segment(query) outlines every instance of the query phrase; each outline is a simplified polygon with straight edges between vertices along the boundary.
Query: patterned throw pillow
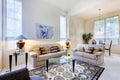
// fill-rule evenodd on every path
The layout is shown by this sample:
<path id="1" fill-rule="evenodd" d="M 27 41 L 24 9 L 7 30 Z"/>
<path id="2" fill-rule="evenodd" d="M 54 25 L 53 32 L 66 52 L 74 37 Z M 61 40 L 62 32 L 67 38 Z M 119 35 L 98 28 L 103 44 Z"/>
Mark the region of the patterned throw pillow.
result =
<path id="1" fill-rule="evenodd" d="M 53 46 L 51 47 L 50 48 L 50 52 L 53 53 L 60 51 L 59 47 L 57 46 Z"/>
<path id="2" fill-rule="evenodd" d="M 88 49 L 85 49 L 85 52 L 88 53 L 93 54 L 94 48 L 95 47 L 88 47 Z"/>
<path id="3" fill-rule="evenodd" d="M 41 55 L 40 54 L 39 48 L 35 48 L 34 47 L 33 52 L 37 53 L 37 55 Z"/>
<path id="4" fill-rule="evenodd" d="M 95 48 L 93 52 L 95 54 L 97 52 L 101 52 L 103 50 L 100 48 Z"/>
<path id="5" fill-rule="evenodd" d="M 44 47 L 41 47 L 39 48 L 40 52 L 41 55 L 46 54 L 47 54 L 47 52 Z"/>

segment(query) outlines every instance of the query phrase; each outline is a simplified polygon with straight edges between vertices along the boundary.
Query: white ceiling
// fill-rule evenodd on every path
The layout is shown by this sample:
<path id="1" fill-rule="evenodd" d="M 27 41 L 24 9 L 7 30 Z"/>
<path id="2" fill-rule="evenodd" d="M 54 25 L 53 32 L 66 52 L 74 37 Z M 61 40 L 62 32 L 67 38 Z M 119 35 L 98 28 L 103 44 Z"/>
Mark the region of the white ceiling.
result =
<path id="1" fill-rule="evenodd" d="M 64 11 L 69 12 L 69 15 L 74 16 L 72 15 L 77 15 L 85 19 L 87 19 L 98 16 L 99 14 L 99 13 L 98 9 L 101 8 L 102 15 L 103 14 L 104 14 L 115 11 L 120 10 L 120 0 L 44 0 L 55 6 L 63 10 Z"/>
<path id="2" fill-rule="evenodd" d="M 43 0 L 46 1 L 61 9 L 62 9 L 62 10 L 67 12 L 68 11 L 76 5 L 80 0 Z"/>

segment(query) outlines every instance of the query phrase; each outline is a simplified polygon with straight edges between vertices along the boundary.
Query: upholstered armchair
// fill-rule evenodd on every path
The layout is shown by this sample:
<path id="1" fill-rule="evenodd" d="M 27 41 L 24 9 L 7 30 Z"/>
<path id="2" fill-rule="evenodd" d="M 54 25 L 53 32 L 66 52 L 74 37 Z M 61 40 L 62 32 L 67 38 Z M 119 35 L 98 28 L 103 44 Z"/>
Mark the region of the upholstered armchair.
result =
<path id="1" fill-rule="evenodd" d="M 36 75 L 32 76 L 29 76 L 29 72 L 27 68 L 24 68 L 11 72 L 1 75 L 0 76 L 0 80 L 45 80 L 45 79 L 40 77 Z"/>

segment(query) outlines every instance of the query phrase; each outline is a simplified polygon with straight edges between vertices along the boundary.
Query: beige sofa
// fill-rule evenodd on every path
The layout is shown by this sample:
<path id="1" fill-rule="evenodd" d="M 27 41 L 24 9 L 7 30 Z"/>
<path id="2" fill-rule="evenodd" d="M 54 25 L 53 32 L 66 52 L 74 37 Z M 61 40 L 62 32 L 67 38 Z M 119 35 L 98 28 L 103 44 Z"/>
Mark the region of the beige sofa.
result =
<path id="1" fill-rule="evenodd" d="M 89 63 L 96 65 L 100 65 L 103 64 L 104 60 L 104 46 L 103 45 L 99 45 L 85 44 L 78 44 L 76 48 L 72 51 L 72 58 L 75 59 L 81 60 L 86 62 Z M 89 48 L 90 48 L 94 49 L 90 52 L 89 53 Z"/>
<path id="2" fill-rule="evenodd" d="M 46 62 L 46 60 L 52 58 L 59 57 L 63 55 L 66 55 L 66 49 L 62 49 L 64 48 L 58 43 L 52 43 L 50 44 L 46 44 L 32 45 L 29 51 L 30 57 L 30 64 L 34 67 L 45 66 Z M 60 50 L 56 52 L 57 51 L 56 50 L 51 51 L 51 47 L 54 48 L 52 47 L 57 46 L 59 49 Z M 45 54 L 39 54 L 41 53 L 40 50 L 41 47 L 45 49 L 45 52 L 48 52 Z M 52 51 L 56 51 L 54 52 Z"/>

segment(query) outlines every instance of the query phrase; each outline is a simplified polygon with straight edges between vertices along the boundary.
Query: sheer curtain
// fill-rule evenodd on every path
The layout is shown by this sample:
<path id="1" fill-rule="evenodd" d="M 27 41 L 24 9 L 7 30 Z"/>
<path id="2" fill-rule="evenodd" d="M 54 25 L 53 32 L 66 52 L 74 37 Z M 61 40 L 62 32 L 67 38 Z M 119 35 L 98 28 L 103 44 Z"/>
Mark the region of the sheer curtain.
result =
<path id="1" fill-rule="evenodd" d="M 2 0 L 0 0 L 0 72 L 2 68 Z"/>

